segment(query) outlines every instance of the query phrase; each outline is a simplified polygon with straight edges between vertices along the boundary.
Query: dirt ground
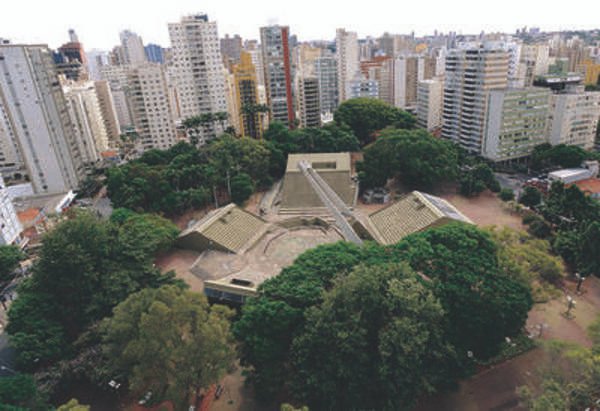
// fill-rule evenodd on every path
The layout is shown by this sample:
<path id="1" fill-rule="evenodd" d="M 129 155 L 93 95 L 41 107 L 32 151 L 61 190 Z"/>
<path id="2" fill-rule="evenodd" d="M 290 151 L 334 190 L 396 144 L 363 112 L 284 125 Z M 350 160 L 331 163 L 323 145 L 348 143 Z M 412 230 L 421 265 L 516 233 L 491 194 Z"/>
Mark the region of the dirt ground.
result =
<path id="1" fill-rule="evenodd" d="M 197 252 L 189 250 L 176 249 L 157 258 L 156 265 L 164 272 L 175 270 L 177 278 L 184 280 L 190 287 L 191 291 L 202 292 L 203 290 L 203 284 L 202 280 L 193 274 L 190 269 L 199 256 L 200 254 Z"/>
<path id="2" fill-rule="evenodd" d="M 479 226 L 488 226 L 492 225 L 503 226 L 507 226 L 514 229 L 520 230 L 524 229 L 519 215 L 512 213 L 505 208 L 503 202 L 493 193 L 489 191 L 485 191 L 477 197 L 471 198 L 464 197 L 455 193 L 445 193 L 440 196 L 447 200 Z"/>

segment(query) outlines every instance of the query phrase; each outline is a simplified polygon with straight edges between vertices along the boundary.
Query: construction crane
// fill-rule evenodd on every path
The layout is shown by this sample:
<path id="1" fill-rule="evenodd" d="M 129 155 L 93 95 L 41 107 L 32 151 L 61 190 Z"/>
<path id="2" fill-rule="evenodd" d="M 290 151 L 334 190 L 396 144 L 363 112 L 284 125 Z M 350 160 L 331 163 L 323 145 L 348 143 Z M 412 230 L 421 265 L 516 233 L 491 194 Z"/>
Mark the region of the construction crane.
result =
<path id="1" fill-rule="evenodd" d="M 303 160 L 298 163 L 298 167 L 301 171 L 313 189 L 324 204 L 335 218 L 336 224 L 341 231 L 345 239 L 358 245 L 364 244 L 345 217 L 354 218 L 353 213 L 340 198 L 337 194 L 312 167 L 308 161 Z"/>

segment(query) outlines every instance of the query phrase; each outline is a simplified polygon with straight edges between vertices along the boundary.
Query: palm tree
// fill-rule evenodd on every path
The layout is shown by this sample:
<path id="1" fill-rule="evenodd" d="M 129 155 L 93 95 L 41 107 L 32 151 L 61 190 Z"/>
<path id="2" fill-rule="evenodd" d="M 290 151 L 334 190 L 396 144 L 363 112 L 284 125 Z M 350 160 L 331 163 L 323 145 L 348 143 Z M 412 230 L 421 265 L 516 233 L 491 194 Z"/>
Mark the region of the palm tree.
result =
<path id="1" fill-rule="evenodd" d="M 229 118 L 229 114 L 226 112 L 218 112 L 214 114 L 214 119 L 220 123 L 222 131 L 223 130 L 225 129 L 225 121 Z"/>

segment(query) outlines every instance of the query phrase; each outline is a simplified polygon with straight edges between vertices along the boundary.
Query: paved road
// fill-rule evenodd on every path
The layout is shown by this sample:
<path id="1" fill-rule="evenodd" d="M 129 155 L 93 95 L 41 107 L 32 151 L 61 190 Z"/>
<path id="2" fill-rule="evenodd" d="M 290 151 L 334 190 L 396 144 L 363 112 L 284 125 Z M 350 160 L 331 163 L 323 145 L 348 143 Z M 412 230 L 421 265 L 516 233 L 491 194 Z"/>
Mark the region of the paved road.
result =
<path id="1" fill-rule="evenodd" d="M 517 174 L 495 173 L 495 175 L 500 184 L 502 188 L 509 188 L 515 192 L 516 197 L 518 197 L 522 186 L 530 177 L 523 174 Z"/>

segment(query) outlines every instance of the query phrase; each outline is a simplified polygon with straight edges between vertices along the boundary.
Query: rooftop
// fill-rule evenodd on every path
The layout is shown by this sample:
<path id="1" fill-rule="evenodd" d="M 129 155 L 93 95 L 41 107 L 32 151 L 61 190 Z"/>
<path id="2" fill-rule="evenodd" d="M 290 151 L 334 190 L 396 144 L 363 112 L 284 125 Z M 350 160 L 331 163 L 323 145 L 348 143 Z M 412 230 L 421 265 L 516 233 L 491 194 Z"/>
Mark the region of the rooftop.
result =
<path id="1" fill-rule="evenodd" d="M 212 211 L 203 218 L 181 233 L 179 237 L 180 245 L 200 251 L 204 249 L 215 249 L 228 252 L 240 253 L 253 245 L 266 231 L 268 227 L 268 223 L 261 218 L 231 203 L 231 204 Z"/>
<path id="2" fill-rule="evenodd" d="M 466 223 L 473 224 L 473 222 L 459 211 L 451 204 L 444 199 L 417 191 L 413 191 L 398 201 L 368 216 L 368 228 L 379 243 L 388 245 L 397 243 L 403 238 L 413 233 L 418 232 L 430 227 L 444 224 L 451 221 L 461 221 Z"/>
<path id="3" fill-rule="evenodd" d="M 578 181 L 574 183 L 582 192 L 590 194 L 600 194 L 600 179 L 596 178 L 588 178 L 590 179 L 586 179 Z"/>
<path id="4" fill-rule="evenodd" d="M 322 172 L 335 171 L 350 171 L 351 169 L 350 152 L 345 152 L 343 153 L 324 153 L 290 154 L 288 157 L 286 172 L 300 172 L 298 165 L 299 162 L 304 160 L 310 162 L 313 169 L 320 173 Z"/>

